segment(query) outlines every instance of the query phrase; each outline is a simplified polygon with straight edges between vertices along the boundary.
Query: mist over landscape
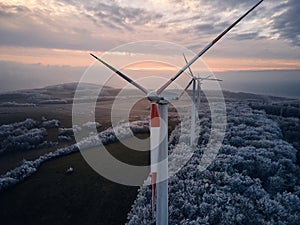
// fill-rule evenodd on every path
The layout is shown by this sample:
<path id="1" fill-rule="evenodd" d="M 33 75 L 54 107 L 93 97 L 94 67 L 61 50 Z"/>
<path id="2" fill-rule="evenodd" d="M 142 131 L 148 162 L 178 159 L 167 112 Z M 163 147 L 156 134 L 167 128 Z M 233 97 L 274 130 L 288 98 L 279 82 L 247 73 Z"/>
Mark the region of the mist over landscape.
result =
<path id="1" fill-rule="evenodd" d="M 227 90 L 237 92 L 246 92 L 267 95 L 290 97 L 295 98 L 300 98 L 300 70 L 280 70 L 278 71 L 239 71 L 217 72 L 214 73 L 216 77 L 223 80 L 220 84 L 223 90 Z M 85 73 L 86 68 L 82 67 L 53 66 L 33 65 L 28 65 L 6 62 L 2 62 L 0 74 L 0 92 L 13 91 L 23 89 L 42 88 L 48 85 L 53 85 L 70 82 L 79 81 L 81 76 Z M 209 89 L 209 83 L 205 83 L 206 84 Z M 97 83 L 96 78 L 94 83 Z"/>

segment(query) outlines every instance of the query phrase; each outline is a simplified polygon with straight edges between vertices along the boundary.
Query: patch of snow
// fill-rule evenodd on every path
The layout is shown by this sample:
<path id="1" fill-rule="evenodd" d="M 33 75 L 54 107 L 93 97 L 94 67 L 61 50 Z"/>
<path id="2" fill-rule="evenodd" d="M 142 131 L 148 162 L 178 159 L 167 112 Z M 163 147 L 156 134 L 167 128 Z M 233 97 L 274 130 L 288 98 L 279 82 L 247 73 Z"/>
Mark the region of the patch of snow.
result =
<path id="1" fill-rule="evenodd" d="M 46 128 L 47 129 L 54 128 L 58 128 L 60 125 L 60 121 L 55 119 L 52 120 L 47 121 L 43 121 L 42 123 L 42 127 Z"/>
<path id="2" fill-rule="evenodd" d="M 45 100 L 37 102 L 40 104 L 67 104 L 69 103 L 68 100 L 64 99 L 49 99 L 51 100 Z"/>
<path id="3" fill-rule="evenodd" d="M 30 103 L 18 103 L 14 101 L 12 102 L 10 102 L 0 103 L 0 107 L 36 107 L 36 104 Z"/>

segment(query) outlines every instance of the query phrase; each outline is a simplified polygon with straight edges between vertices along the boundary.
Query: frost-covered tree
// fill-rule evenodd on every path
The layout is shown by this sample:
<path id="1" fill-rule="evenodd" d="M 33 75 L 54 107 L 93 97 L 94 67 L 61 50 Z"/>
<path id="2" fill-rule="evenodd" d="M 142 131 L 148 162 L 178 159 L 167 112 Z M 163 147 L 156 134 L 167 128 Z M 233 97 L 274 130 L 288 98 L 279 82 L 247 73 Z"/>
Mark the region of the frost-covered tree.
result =
<path id="1" fill-rule="evenodd" d="M 38 123 L 34 120 L 30 119 L 26 119 L 25 121 L 0 126 L 0 153 L 2 152 L 14 150 L 25 150 L 34 149 L 38 147 L 43 143 L 47 133 L 45 128 L 38 128 Z"/>
<path id="2" fill-rule="evenodd" d="M 300 202 L 299 198 L 300 190 L 300 170 L 296 162 L 297 150 L 289 143 L 284 140 L 282 132 L 277 122 L 269 118 L 265 112 L 250 108 L 247 103 L 231 101 L 227 103 L 227 116 L 228 122 L 226 135 L 218 155 L 209 167 L 205 170 L 199 170 L 204 149 L 209 137 L 210 124 L 209 119 L 200 118 L 201 124 L 199 143 L 200 147 L 194 151 L 192 158 L 177 174 L 169 179 L 169 224 L 233 224 L 298 224 L 300 219 Z M 151 215 L 151 189 L 148 185 L 140 189 L 139 195 L 128 216 L 128 224 L 153 224 L 153 219 Z M 176 130 L 171 136 L 171 144 L 176 144 L 179 134 Z M 203 102 L 201 117 L 209 111 L 208 105 Z M 171 145 L 170 152 L 174 151 Z"/>

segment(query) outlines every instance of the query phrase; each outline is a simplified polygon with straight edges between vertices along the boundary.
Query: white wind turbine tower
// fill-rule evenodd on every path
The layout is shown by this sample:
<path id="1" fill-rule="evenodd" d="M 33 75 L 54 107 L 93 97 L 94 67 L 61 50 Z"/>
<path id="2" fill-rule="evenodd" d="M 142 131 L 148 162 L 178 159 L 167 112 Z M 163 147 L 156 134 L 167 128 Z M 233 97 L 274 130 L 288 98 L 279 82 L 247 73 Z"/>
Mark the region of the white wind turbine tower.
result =
<path id="1" fill-rule="evenodd" d="M 174 75 L 171 79 L 155 91 L 150 91 L 145 88 L 133 80 L 123 73 L 99 58 L 93 54 L 91 54 L 94 58 L 113 71 L 122 78 L 143 92 L 147 97 L 151 104 L 151 109 L 150 113 L 151 117 L 150 126 L 150 140 L 151 168 L 152 190 L 152 207 L 156 221 L 156 225 L 168 225 L 168 101 L 160 94 L 174 81 L 200 57 L 205 53 L 223 37 L 227 33 L 260 4 L 264 1 L 261 0 L 249 10 L 209 44 Z"/>
<path id="2" fill-rule="evenodd" d="M 195 145 L 196 136 L 195 138 L 196 115 L 198 115 L 200 111 L 201 95 L 201 87 L 202 81 L 206 80 L 211 81 L 222 81 L 221 79 L 211 78 L 210 79 L 211 75 L 206 76 L 206 77 L 195 76 L 192 71 L 190 65 L 188 68 L 189 70 L 190 71 L 186 73 L 191 77 L 191 80 L 187 85 L 183 92 L 179 95 L 178 99 L 180 99 L 182 96 L 193 83 L 192 94 L 192 100 L 191 119 L 191 130 L 190 145 L 193 146 Z M 183 55 L 184 59 L 187 64 L 188 62 L 186 58 L 184 53 Z"/>

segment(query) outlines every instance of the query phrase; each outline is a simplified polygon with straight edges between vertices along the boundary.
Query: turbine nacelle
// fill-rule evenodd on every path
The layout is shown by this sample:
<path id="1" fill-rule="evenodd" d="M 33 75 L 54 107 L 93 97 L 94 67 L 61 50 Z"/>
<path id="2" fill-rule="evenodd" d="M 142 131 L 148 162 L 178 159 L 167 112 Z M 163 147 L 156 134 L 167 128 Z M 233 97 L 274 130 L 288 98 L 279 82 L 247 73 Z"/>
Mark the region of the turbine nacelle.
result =
<path id="1" fill-rule="evenodd" d="M 156 91 L 150 91 L 147 95 L 147 97 L 150 102 L 156 103 L 160 104 L 158 103 L 165 103 L 166 101 L 164 98 L 164 97 L 159 96 Z"/>

